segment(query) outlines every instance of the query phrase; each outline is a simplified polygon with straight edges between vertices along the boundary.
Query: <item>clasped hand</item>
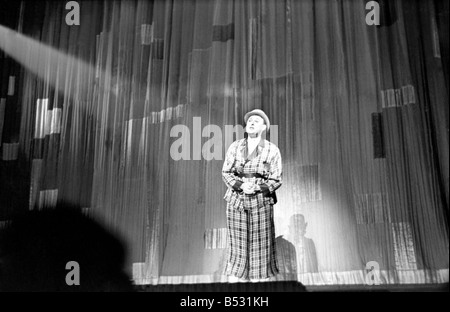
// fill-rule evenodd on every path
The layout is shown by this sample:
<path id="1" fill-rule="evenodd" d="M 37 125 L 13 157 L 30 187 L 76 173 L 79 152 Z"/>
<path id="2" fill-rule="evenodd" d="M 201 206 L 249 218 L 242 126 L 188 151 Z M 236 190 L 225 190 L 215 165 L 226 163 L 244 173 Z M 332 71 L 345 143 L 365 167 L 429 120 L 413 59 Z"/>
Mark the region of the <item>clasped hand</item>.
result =
<path id="1" fill-rule="evenodd" d="M 244 182 L 241 186 L 241 188 L 245 194 L 249 195 L 254 194 L 256 194 L 254 193 L 260 190 L 260 186 L 253 183 L 249 182 Z"/>

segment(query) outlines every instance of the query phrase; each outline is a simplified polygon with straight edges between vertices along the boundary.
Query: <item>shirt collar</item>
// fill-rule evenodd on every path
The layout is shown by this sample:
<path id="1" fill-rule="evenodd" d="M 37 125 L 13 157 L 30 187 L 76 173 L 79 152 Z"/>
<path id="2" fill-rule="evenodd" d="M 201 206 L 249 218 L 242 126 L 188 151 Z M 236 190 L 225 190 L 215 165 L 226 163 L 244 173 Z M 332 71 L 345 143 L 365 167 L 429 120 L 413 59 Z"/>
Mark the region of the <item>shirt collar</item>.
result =
<path id="1" fill-rule="evenodd" d="M 258 147 L 264 148 L 266 144 L 265 142 L 266 140 L 262 138 L 261 139 L 259 143 L 258 142 Z M 243 148 L 247 147 L 248 142 L 248 138 L 245 138 L 242 143 L 241 148 Z"/>
<path id="2" fill-rule="evenodd" d="M 247 146 L 248 142 L 248 138 L 245 138 L 243 141 L 243 142 L 240 149 L 242 154 L 245 160 L 249 155 L 247 154 L 248 152 Z M 265 139 L 261 138 L 260 142 L 258 144 L 257 149 L 257 153 L 261 152 L 265 147 L 266 146 Z"/>

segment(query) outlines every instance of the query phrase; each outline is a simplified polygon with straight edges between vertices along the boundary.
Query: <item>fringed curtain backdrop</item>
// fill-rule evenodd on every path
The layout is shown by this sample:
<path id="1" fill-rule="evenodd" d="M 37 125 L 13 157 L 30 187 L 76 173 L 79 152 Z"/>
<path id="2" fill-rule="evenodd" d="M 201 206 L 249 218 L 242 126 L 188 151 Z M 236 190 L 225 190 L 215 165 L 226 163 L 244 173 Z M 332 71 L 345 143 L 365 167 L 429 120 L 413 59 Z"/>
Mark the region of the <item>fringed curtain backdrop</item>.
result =
<path id="1" fill-rule="evenodd" d="M 201 283 L 226 281 L 223 271 L 226 242 L 225 187 L 220 174 L 225 152 L 233 140 L 242 136 L 243 114 L 256 107 L 265 110 L 274 126 L 267 138 L 279 146 L 283 160 L 284 182 L 276 197 L 275 220 L 280 273 L 277 280 L 297 280 L 306 285 L 366 284 L 371 268 L 381 284 L 448 282 L 449 255 L 448 232 L 449 173 L 448 70 L 448 4 L 444 1 L 379 1 L 382 25 L 366 25 L 366 1 L 360 0 L 234 0 L 152 1 L 80 1 L 80 25 L 67 25 L 65 2 L 23 2 L 17 6 L 15 22 L 0 31 L 3 52 L 0 59 L 1 84 L 0 121 L 1 149 L 1 220 L 3 225 L 15 211 L 54 206 L 58 202 L 74 203 L 122 237 L 128 249 L 128 272 L 137 284 Z"/>

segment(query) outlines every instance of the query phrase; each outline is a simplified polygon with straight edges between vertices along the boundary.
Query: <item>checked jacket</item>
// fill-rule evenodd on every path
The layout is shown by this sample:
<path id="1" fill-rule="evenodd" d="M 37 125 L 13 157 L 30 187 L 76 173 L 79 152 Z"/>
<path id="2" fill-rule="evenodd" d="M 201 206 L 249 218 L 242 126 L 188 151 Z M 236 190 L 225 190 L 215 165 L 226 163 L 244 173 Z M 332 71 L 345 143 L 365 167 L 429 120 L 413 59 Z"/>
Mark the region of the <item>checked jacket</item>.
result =
<path id="1" fill-rule="evenodd" d="M 223 180 L 228 188 L 225 194 L 224 199 L 237 210 L 253 210 L 263 207 L 267 204 L 275 205 L 276 201 L 275 191 L 282 185 L 282 167 L 280 151 L 276 145 L 266 140 L 262 139 L 251 155 L 248 155 L 247 138 L 233 142 L 228 149 L 222 170 L 222 174 Z M 251 195 L 244 194 L 240 187 L 243 182 L 251 182 L 259 185 L 262 191 Z M 259 174 L 255 177 L 250 175 L 252 174 Z"/>

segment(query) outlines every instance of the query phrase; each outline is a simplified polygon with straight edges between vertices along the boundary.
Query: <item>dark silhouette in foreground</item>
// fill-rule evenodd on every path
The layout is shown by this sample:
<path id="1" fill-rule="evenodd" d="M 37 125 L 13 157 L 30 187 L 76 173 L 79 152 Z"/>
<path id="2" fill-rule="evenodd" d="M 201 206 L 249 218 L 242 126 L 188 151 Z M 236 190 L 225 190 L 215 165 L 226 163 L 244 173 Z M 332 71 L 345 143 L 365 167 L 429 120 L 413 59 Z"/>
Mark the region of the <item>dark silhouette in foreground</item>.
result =
<path id="1" fill-rule="evenodd" d="M 60 204 L 54 209 L 46 209 L 39 211 L 31 211 L 16 216 L 0 232 L 0 291 L 39 291 L 50 292 L 61 291 L 68 292 L 79 291 L 83 292 L 126 291 L 133 291 L 133 286 L 130 280 L 123 270 L 125 259 L 125 250 L 122 243 L 99 224 L 81 213 L 80 210 L 69 205 Z M 66 264 L 71 261 L 76 261 L 79 265 L 79 285 L 67 285 L 66 278 L 73 280 L 72 267 L 66 268 Z"/>

